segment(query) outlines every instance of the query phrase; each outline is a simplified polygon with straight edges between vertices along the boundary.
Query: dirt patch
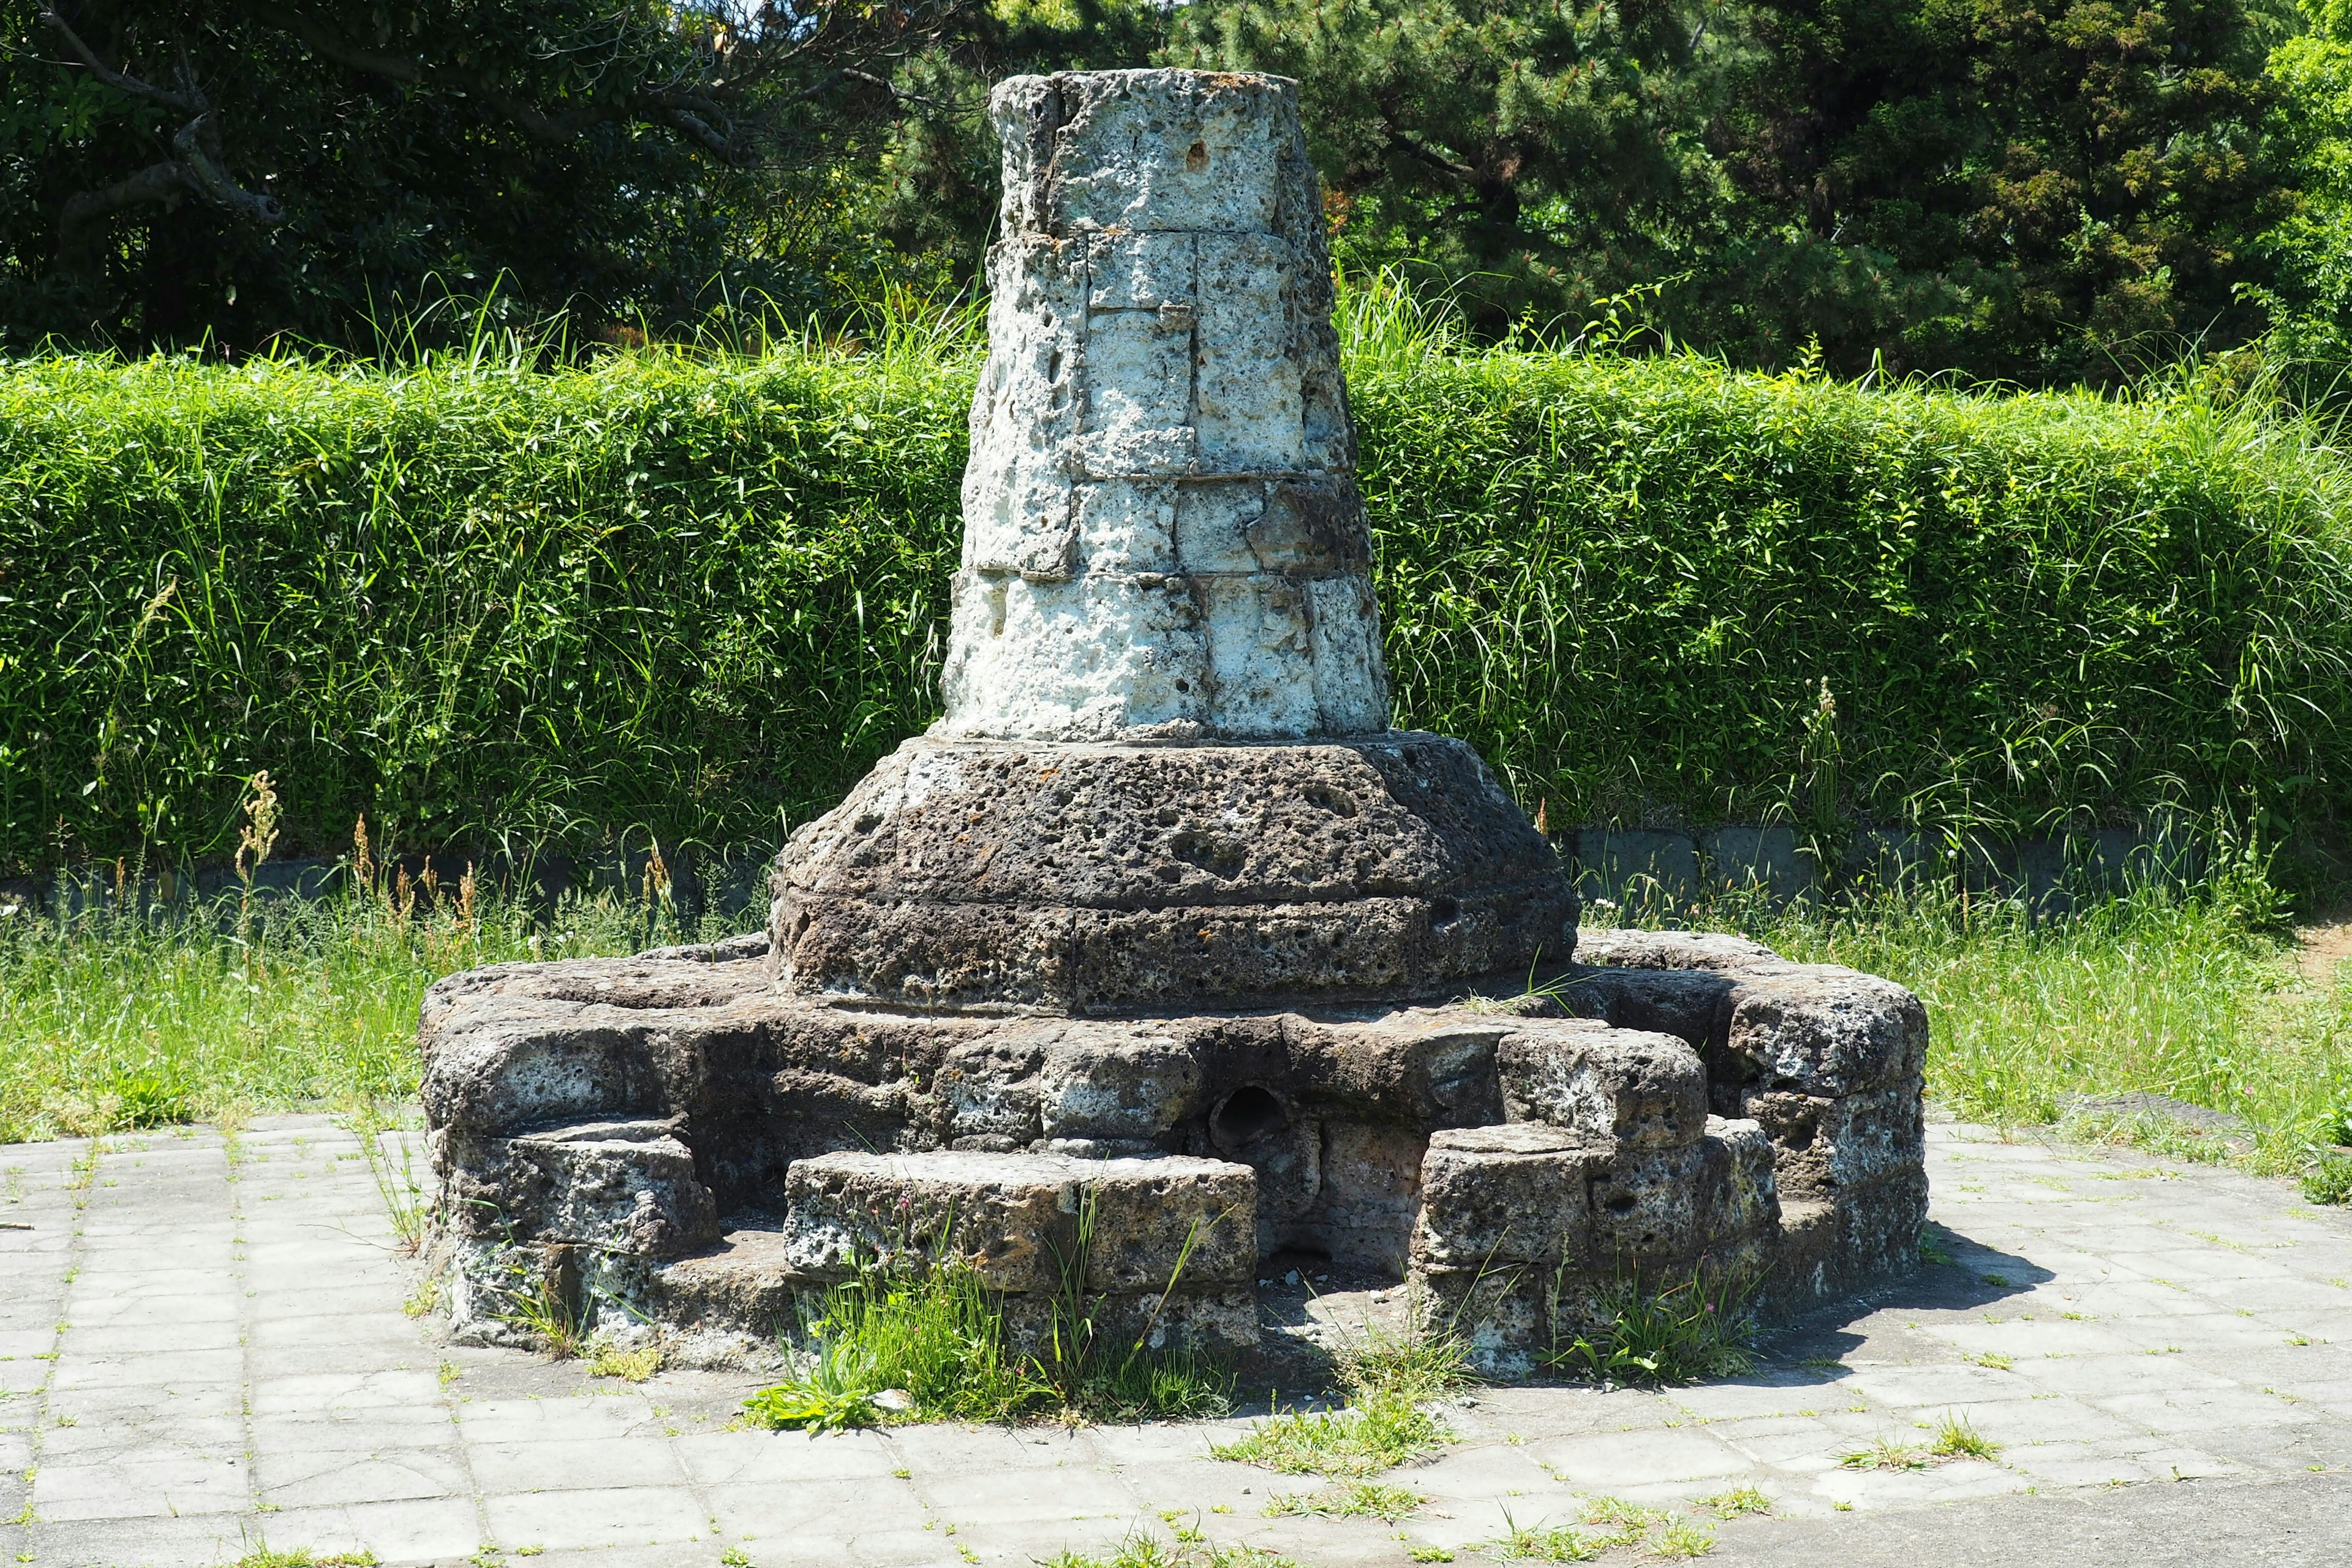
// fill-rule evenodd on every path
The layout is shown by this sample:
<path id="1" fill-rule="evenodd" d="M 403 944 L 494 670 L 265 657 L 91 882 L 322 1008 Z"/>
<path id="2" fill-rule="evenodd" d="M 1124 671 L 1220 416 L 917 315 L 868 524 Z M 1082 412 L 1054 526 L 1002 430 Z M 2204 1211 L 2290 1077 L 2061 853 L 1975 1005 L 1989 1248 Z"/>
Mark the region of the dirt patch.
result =
<path id="1" fill-rule="evenodd" d="M 2304 977 L 2312 984 L 2326 986 L 2334 984 L 2338 964 L 2352 957 L 2352 919 L 2338 919 L 2327 922 L 2297 928 L 2298 965 Z"/>

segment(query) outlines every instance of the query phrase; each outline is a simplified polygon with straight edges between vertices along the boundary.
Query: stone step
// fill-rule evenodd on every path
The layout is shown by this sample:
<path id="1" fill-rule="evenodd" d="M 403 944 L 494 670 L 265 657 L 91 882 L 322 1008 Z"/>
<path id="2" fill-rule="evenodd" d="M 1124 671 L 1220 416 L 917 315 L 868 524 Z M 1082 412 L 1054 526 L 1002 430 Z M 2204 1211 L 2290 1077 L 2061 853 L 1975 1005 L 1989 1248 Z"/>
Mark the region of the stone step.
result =
<path id="1" fill-rule="evenodd" d="M 992 1290 L 1046 1296 L 1064 1289 L 1083 1255 L 1083 1289 L 1114 1294 L 1250 1286 L 1256 1263 L 1256 1176 L 1249 1165 L 1190 1156 L 1087 1160 L 1046 1153 L 955 1152 L 895 1154 L 831 1153 L 795 1162 L 786 1172 L 785 1256 L 793 1270 L 814 1279 L 847 1279 L 860 1265 L 898 1268 L 961 1258 Z"/>

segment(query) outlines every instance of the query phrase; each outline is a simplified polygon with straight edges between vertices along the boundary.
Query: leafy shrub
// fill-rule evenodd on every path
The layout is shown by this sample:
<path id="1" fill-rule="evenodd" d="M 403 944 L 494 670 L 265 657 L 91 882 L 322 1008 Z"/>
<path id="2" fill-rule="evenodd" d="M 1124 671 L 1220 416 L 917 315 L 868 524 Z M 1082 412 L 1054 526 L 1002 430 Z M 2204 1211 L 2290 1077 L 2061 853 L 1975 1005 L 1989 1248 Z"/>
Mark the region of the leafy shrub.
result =
<path id="1" fill-rule="evenodd" d="M 243 781 L 268 768 L 284 801 L 283 854 L 339 850 L 360 811 L 399 847 L 603 844 L 617 833 L 748 846 L 833 803 L 881 752 L 933 718 L 974 357 L 954 339 L 856 356 L 791 350 L 751 360 L 639 353 L 541 374 L 527 352 L 394 367 L 47 357 L 0 368 L 0 871 L 115 854 L 226 859 Z M 2344 791 L 2352 577 L 2343 564 L 2344 467 L 2313 433 L 2244 399 L 1980 394 L 1736 373 L 1706 360 L 1447 352 L 1368 317 L 1349 363 L 1400 721 L 1464 735 L 1558 823 L 1758 820 L 1801 804 L 1809 822 L 1897 821 L 2013 830 L 2143 823 L 2168 810 L 2303 822 L 2332 812 Z M 1834 736 L 1820 733 L 1822 679 L 1834 692 Z"/>

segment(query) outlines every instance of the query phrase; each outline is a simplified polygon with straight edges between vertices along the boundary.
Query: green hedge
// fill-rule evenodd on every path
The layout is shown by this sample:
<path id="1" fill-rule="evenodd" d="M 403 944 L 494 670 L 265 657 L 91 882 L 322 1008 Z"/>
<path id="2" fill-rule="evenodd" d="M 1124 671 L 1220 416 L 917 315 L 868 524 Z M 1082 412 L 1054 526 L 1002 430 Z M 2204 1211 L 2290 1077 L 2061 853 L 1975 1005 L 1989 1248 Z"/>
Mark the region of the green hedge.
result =
<path id="1" fill-rule="evenodd" d="M 720 846 L 759 842 L 831 801 L 884 750 L 932 716 L 972 362 L 784 354 L 748 362 L 625 355 L 559 374 L 455 361 L 404 370 L 48 359 L 0 367 L 0 872 L 141 850 L 203 860 L 228 852 L 243 777 L 268 768 L 288 803 L 288 851 L 341 848 L 359 812 L 406 847 L 602 841 L 634 829 Z M 2309 822 L 2334 815 L 2345 789 L 2352 595 L 2343 569 L 2346 469 L 2301 426 L 2196 400 L 1984 395 L 1735 374 L 1707 362 L 1496 354 L 1408 357 L 1351 367 L 1402 721 L 1470 738 L 1554 821 L 1705 824 L 1816 810 L 1832 778 L 1844 819 L 1985 824 L 2009 830 L 2136 822 L 2166 806 Z M 1805 737 L 1822 677 L 1837 698 L 1834 736 Z"/>

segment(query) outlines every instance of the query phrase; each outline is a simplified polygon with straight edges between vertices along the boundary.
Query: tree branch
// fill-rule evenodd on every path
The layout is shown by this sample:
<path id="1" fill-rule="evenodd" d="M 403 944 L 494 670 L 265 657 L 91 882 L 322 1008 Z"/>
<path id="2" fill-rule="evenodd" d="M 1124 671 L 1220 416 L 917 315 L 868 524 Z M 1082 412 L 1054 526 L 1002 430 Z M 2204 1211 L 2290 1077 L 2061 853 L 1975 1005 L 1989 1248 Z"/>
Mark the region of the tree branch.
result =
<path id="1" fill-rule="evenodd" d="M 1465 180 L 1478 182 L 1481 177 L 1475 168 L 1449 157 L 1409 134 L 1391 130 L 1388 138 L 1390 147 L 1404 151 L 1438 168 Z"/>
<path id="2" fill-rule="evenodd" d="M 268 195 L 248 191 L 229 178 L 203 149 L 203 132 L 211 116 L 207 112 L 187 122 L 174 137 L 174 144 L 198 188 L 215 204 L 251 221 L 273 226 L 285 219 L 282 205 Z"/>
<path id="3" fill-rule="evenodd" d="M 301 12 L 277 5 L 260 4 L 247 6 L 257 18 L 292 34 L 316 54 L 355 71 L 410 84 L 421 84 L 425 79 L 422 66 L 414 58 L 358 48 L 334 36 Z"/>
<path id="4" fill-rule="evenodd" d="M 82 64 L 101 82 L 127 94 L 148 98 L 192 114 L 203 114 L 208 106 L 200 93 L 174 92 L 161 89 L 107 66 L 100 58 L 54 9 L 44 9 L 40 18 L 60 35 Z M 184 79 L 184 89 L 194 85 Z"/>
<path id="5" fill-rule="evenodd" d="M 174 160 L 154 163 L 100 190 L 79 192 L 65 202 L 58 217 L 57 252 L 59 263 L 74 270 L 87 270 L 95 263 L 98 241 L 103 236 L 103 219 L 130 207 L 164 202 L 179 193 L 200 190 L 196 175 L 185 163 Z"/>

